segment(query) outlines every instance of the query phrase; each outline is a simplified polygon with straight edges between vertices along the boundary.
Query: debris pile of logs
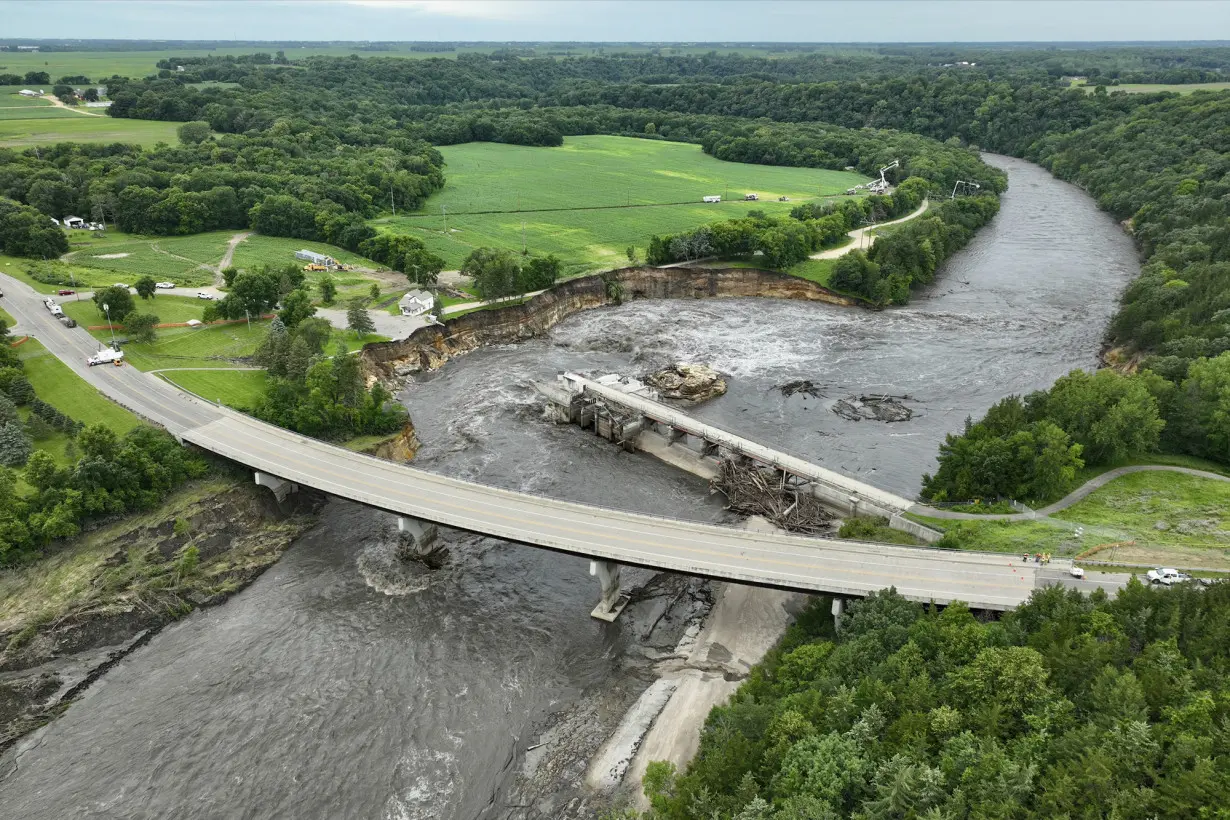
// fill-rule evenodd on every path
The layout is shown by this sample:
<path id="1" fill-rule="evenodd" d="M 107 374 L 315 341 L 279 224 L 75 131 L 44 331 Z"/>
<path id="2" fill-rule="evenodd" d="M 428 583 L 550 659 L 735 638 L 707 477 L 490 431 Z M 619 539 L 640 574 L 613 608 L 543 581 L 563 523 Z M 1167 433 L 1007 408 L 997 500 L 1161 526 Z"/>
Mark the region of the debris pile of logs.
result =
<path id="1" fill-rule="evenodd" d="M 711 481 L 711 489 L 722 492 L 727 498 L 728 508 L 742 514 L 762 516 L 775 525 L 788 531 L 806 534 L 817 534 L 827 531 L 834 516 L 823 508 L 818 498 L 806 487 L 795 486 L 787 478 L 785 474 L 773 469 L 739 464 L 724 458 L 720 463 L 718 476 Z"/>

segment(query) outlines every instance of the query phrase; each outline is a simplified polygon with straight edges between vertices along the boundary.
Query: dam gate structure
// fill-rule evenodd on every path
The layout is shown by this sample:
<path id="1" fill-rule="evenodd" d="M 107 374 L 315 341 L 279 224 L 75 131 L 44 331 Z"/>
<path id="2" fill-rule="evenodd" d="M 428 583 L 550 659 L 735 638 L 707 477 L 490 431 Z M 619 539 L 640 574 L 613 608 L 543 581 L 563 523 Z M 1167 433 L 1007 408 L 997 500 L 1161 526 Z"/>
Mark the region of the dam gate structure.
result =
<path id="1" fill-rule="evenodd" d="M 794 487 L 808 489 L 824 506 L 840 516 L 872 516 L 885 518 L 891 527 L 908 533 L 929 544 L 943 535 L 903 516 L 913 501 L 750 440 L 697 419 L 660 401 L 656 390 L 634 378 L 611 375 L 593 379 L 565 371 L 552 383 L 536 385 L 538 390 L 548 401 L 548 415 L 559 423 L 573 423 L 630 451 L 645 451 L 697 475 L 711 479 L 717 475 L 719 462 L 726 459 L 744 465 L 771 468 Z"/>

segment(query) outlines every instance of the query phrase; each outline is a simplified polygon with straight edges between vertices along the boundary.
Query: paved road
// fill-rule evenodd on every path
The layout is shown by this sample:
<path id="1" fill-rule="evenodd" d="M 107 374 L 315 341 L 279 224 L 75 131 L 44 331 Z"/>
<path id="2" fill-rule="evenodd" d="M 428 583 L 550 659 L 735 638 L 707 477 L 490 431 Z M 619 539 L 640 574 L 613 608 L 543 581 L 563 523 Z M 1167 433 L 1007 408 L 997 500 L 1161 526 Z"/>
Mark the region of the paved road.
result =
<path id="1" fill-rule="evenodd" d="M 132 367 L 86 367 L 85 358 L 98 344 L 81 328 L 69 330 L 50 318 L 33 289 L 9 277 L 0 277 L 6 295 L 3 306 L 84 379 L 123 405 L 190 442 L 252 468 L 335 495 L 389 511 L 512 541 L 590 557 L 716 578 L 807 591 L 859 596 L 891 585 L 914 600 L 945 602 L 961 600 L 980 608 L 1009 609 L 1023 602 L 1039 582 L 1037 570 L 1008 555 L 944 551 L 759 533 L 660 518 L 547 499 L 458 480 L 360 454 L 286 431 L 203 401 Z"/>

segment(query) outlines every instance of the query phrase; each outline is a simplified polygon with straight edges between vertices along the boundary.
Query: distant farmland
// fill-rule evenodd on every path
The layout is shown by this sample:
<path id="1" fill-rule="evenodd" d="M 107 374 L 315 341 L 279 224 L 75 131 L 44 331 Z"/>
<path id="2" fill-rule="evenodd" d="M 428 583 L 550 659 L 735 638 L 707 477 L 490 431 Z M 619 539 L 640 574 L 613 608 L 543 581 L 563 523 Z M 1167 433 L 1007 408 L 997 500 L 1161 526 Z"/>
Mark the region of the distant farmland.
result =
<path id="1" fill-rule="evenodd" d="M 493 246 L 521 250 L 523 240 L 531 253 L 554 253 L 563 260 L 569 273 L 626 264 L 625 249 L 634 244 L 643 254 L 650 235 L 676 232 L 714 221 L 745 215 L 751 208 L 782 215 L 798 202 L 843 192 L 866 179 L 855 173 L 726 162 L 705 155 L 697 145 L 609 136 L 568 137 L 561 148 L 540 148 L 479 143 L 444 147 L 446 187 L 430 198 L 420 213 L 373 220 L 377 227 L 419 237 L 454 269 L 474 247 Z M 723 195 L 724 202 L 714 205 L 700 202 L 705 195 Z M 758 193 L 760 202 L 742 202 L 746 193 Z M 444 231 L 446 209 L 448 234 Z"/>

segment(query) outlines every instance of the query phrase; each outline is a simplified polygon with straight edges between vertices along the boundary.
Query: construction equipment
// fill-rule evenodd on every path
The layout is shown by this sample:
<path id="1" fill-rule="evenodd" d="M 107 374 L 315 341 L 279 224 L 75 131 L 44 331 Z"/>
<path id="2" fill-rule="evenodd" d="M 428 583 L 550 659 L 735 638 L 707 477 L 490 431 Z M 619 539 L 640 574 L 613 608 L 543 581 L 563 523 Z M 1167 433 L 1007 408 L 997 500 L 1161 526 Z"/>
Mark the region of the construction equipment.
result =
<path id="1" fill-rule="evenodd" d="M 887 192 L 889 188 L 889 184 L 885 176 L 885 171 L 900 167 L 899 160 L 894 159 L 893 162 L 879 169 L 880 179 L 869 184 L 867 187 L 870 192 L 876 194 L 882 194 Z"/>
<path id="2" fill-rule="evenodd" d="M 311 263 L 303 267 L 304 272 L 325 272 L 329 270 L 327 266 L 315 263 Z"/>
<path id="3" fill-rule="evenodd" d="M 967 194 L 971 192 L 970 189 L 980 189 L 981 186 L 975 182 L 961 180 L 957 180 L 954 186 L 950 199 L 955 199 L 956 196 L 961 186 L 966 186 L 965 191 Z"/>

